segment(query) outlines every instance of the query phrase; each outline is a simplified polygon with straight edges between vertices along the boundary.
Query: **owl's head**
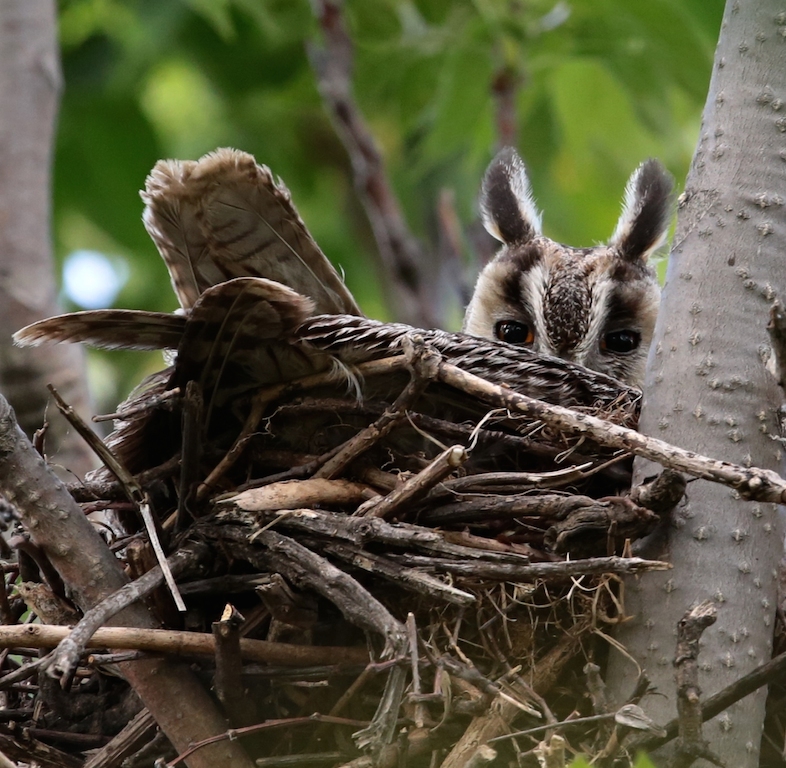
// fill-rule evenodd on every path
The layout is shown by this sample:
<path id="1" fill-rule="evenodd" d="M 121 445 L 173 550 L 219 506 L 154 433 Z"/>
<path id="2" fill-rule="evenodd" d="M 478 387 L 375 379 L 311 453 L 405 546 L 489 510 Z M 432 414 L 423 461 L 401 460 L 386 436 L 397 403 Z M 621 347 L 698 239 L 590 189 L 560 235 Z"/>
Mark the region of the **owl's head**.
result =
<path id="1" fill-rule="evenodd" d="M 647 160 L 633 173 L 626 187 L 620 219 L 607 245 L 577 249 L 554 242 L 541 234 L 540 215 L 534 202 L 523 162 L 514 149 L 508 147 L 499 153 L 487 170 L 482 189 L 481 206 L 485 228 L 504 246 L 480 274 L 465 316 L 464 332 L 529 347 L 538 353 L 561 357 L 607 374 L 635 386 L 641 386 L 661 294 L 654 271 L 648 263 L 648 256 L 664 242 L 671 216 L 672 178 L 657 160 Z"/>

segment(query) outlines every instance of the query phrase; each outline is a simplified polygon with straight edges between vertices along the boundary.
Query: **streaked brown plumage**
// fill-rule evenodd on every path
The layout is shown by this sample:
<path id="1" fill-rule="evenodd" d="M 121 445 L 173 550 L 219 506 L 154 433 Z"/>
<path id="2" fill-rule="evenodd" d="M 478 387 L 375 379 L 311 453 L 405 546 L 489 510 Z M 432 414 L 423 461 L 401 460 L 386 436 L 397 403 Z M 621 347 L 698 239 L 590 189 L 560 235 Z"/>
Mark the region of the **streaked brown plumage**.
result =
<path id="1" fill-rule="evenodd" d="M 379 323 L 363 318 L 349 291 L 309 234 L 291 202 L 287 189 L 249 155 L 233 150 L 219 150 L 195 162 L 159 161 L 146 182 L 144 223 L 164 258 L 183 311 L 175 314 L 114 310 L 80 312 L 40 321 L 16 333 L 17 344 L 34 345 L 47 341 L 80 341 L 104 348 L 177 349 L 176 363 L 170 374 L 156 378 L 156 392 L 197 380 L 210 407 L 222 408 L 247 391 L 328 369 L 337 362 L 348 367 L 398 352 L 402 338 L 413 330 L 405 325 Z M 504 248 L 482 274 L 467 314 L 466 329 L 477 336 L 420 330 L 425 340 L 451 361 L 479 375 L 547 401 L 570 406 L 620 406 L 624 412 L 636 413 L 638 392 L 601 372 L 588 371 L 577 363 L 598 361 L 591 355 L 578 355 L 582 342 L 572 339 L 579 332 L 597 342 L 597 314 L 607 323 L 610 290 L 623 303 L 631 284 L 644 283 L 645 313 L 654 313 L 655 286 L 644 260 L 661 237 L 666 221 L 668 182 L 660 168 L 646 163 L 631 179 L 625 211 L 610 246 L 593 249 L 568 249 L 542 237 L 521 161 L 510 149 L 493 161 L 484 186 L 484 214 L 487 227 L 504 241 Z M 512 298 L 525 295 L 522 285 L 532 278 L 536 267 L 543 274 L 541 304 L 544 314 L 533 326 L 550 341 L 520 346 L 497 340 L 499 319 L 527 317 Z M 604 365 L 595 367 L 635 383 L 637 366 Z M 548 328 L 566 311 L 584 312 L 586 322 L 573 319 L 563 328 Z M 600 312 L 596 294 L 607 299 Z M 589 300 L 589 309 L 573 305 Z M 634 297 L 627 304 L 635 315 Z M 565 361 L 551 356 L 564 353 Z"/>
<path id="2" fill-rule="evenodd" d="M 142 221 L 168 267 L 174 290 L 183 309 L 189 309 L 207 288 L 235 277 L 261 277 L 278 282 L 311 299 L 315 313 L 361 314 L 359 307 L 334 268 L 309 233 L 293 204 L 288 189 L 266 166 L 257 164 L 251 155 L 232 149 L 219 149 L 195 161 L 159 160 L 146 180 L 146 189 L 140 194 L 146 205 Z"/>

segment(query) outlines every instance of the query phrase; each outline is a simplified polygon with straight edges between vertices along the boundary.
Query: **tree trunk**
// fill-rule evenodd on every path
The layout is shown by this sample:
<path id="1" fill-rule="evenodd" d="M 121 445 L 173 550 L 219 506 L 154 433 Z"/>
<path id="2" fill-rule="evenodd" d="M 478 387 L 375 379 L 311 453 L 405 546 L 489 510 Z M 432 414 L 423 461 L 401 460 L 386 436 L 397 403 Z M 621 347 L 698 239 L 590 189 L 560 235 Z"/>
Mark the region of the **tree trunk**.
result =
<path id="1" fill-rule="evenodd" d="M 769 436 L 778 433 L 776 409 L 783 398 L 772 376 L 766 372 L 762 354 L 769 348 L 766 328 L 771 300 L 786 287 L 786 182 L 786 68 L 784 62 L 786 19 L 782 3 L 771 0 L 728 0 L 697 148 L 680 205 L 678 224 L 646 379 L 641 431 L 703 454 L 777 470 L 781 469 L 781 446 Z M 635 618 L 621 627 L 618 638 L 661 693 L 642 702 L 655 721 L 662 723 L 677 714 L 673 662 L 678 621 L 687 609 L 708 598 L 717 602 L 718 622 L 704 633 L 699 659 L 703 696 L 712 694 L 770 658 L 776 601 L 776 575 L 782 551 L 782 537 L 775 505 L 743 502 L 725 487 L 695 480 L 665 535 L 649 544 L 647 555 L 672 560 L 674 571 L 648 574 L 626 586 L 626 611 Z M 704 726 L 704 737 L 729 766 L 757 766 L 766 692 L 763 688 Z M 608 680 L 618 702 L 631 694 L 636 673 L 632 662 L 613 651 Z M 653 471 L 645 462 L 637 462 L 635 483 Z"/>
<path id="2" fill-rule="evenodd" d="M 65 399 L 83 413 L 88 411 L 82 351 L 75 346 L 66 345 L 44 349 L 19 349 L 12 346 L 11 334 L 26 324 L 58 312 L 50 233 L 50 211 L 52 147 L 61 81 L 56 34 L 54 0 L 4 0 L 0 5 L 0 200 L 0 387 L 17 413 L 22 427 L 29 435 L 43 424 L 48 400 L 47 383 L 54 383 Z M 50 408 L 51 428 L 47 438 L 46 449 L 59 463 L 80 475 L 96 463 L 81 439 L 69 432 L 67 422 Z"/>

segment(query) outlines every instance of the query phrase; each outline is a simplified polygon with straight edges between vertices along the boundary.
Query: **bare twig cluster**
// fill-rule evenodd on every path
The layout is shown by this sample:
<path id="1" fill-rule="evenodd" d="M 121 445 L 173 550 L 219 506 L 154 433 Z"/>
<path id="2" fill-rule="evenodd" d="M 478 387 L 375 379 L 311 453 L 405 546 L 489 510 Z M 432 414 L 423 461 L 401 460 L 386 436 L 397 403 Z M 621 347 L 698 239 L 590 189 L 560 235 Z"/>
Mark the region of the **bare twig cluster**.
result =
<path id="1" fill-rule="evenodd" d="M 6 417 L 0 471 L 4 492 L 28 531 L 15 542 L 20 560 L 6 562 L 2 605 L 8 626 L 0 628 L 5 671 L 0 680 L 7 725 L 0 727 L 0 749 L 11 755 L 34 754 L 41 765 L 116 766 L 119 755 L 146 766 L 153 755 L 171 765 L 240 765 L 251 756 L 263 765 L 444 765 L 484 764 L 502 754 L 531 764 L 589 749 L 608 762 L 646 738 L 662 740 L 667 732 L 648 722 L 633 702 L 615 712 L 606 704 L 597 665 L 578 661 L 603 654 L 607 626 L 625 617 L 617 576 L 669 566 L 628 556 L 630 542 L 654 529 L 683 495 L 684 480 L 672 467 L 727 484 L 752 495 L 780 493 L 781 478 L 685 454 L 614 423 L 635 421 L 635 411 L 609 408 L 575 410 L 547 404 L 463 370 L 414 333 L 404 338 L 398 355 L 361 364 L 362 398 L 328 373 L 234 397 L 205 424 L 196 379 L 165 399 L 154 389 L 122 410 L 128 443 L 113 457 L 96 445 L 113 471 L 47 497 L 47 468 Z M 657 479 L 629 493 L 629 450 L 656 457 L 667 468 Z M 117 512 L 103 542 L 83 514 L 97 509 Z M 119 572 L 122 563 L 133 581 L 96 576 L 91 566 Z M 216 699 L 195 693 L 199 678 L 211 680 Z M 78 416 L 63 407 L 79 431 L 96 443 Z M 35 700 L 39 714 L 34 727 L 26 714 Z M 132 476 L 122 459 L 144 464 Z M 173 656 L 192 660 L 189 668 L 169 662 Z M 38 660 L 29 648 L 55 650 Z M 118 668 L 131 687 L 106 672 Z M 19 621 L 31 609 L 39 622 Z M 695 702 L 693 722 L 706 716 Z"/>

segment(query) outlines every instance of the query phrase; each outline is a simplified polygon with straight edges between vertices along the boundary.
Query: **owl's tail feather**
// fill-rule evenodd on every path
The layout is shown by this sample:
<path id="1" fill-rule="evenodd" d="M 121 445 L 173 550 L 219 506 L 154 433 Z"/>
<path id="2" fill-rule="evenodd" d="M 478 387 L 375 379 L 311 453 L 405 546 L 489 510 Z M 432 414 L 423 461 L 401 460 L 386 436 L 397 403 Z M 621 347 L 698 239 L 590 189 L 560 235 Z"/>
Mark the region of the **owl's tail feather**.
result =
<path id="1" fill-rule="evenodd" d="M 187 317 L 180 315 L 138 310 L 106 309 L 84 311 L 61 315 L 36 322 L 23 328 L 15 333 L 13 338 L 16 345 L 26 347 L 39 346 L 44 343 L 79 342 L 103 349 L 155 350 L 160 349 L 177 349 L 186 327 Z"/>

